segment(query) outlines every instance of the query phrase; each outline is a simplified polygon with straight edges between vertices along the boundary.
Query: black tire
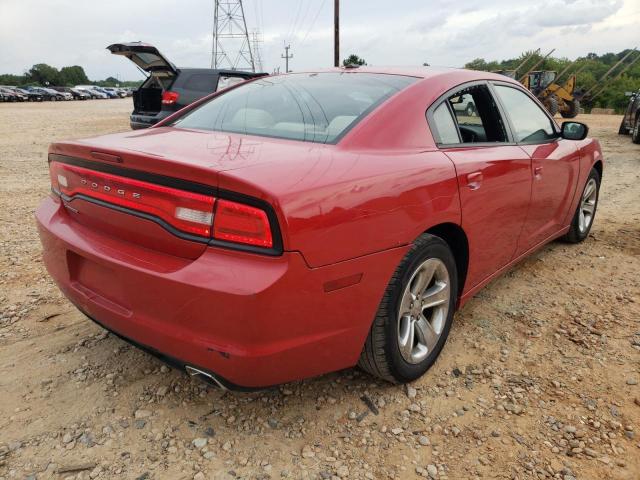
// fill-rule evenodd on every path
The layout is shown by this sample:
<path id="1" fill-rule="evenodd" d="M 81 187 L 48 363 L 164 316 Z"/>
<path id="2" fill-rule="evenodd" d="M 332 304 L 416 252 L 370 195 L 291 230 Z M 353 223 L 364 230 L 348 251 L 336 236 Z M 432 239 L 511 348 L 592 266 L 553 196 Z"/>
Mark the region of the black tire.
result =
<path id="1" fill-rule="evenodd" d="M 550 97 L 546 99 L 545 104 L 546 107 L 549 112 L 552 116 L 555 116 L 558 112 L 558 102 L 555 96 L 550 96 Z"/>
<path id="2" fill-rule="evenodd" d="M 624 118 L 623 119 L 620 125 L 618 133 L 620 135 L 628 135 L 629 133 L 629 132 L 625 125 Z"/>
<path id="3" fill-rule="evenodd" d="M 373 375 L 393 383 L 404 383 L 413 381 L 423 375 L 437 359 L 447 339 L 452 323 L 458 293 L 458 280 L 455 259 L 447 243 L 438 237 L 424 233 L 416 240 L 395 271 L 385 291 L 364 346 L 358 364 L 364 370 Z M 440 335 L 434 348 L 418 363 L 409 363 L 403 357 L 400 351 L 398 336 L 399 326 L 398 312 L 403 294 L 415 271 L 428 259 L 439 259 L 445 267 L 448 274 L 450 287 L 448 309 Z"/>
<path id="4" fill-rule="evenodd" d="M 466 108 L 465 111 L 466 116 L 471 116 L 474 114 L 475 110 L 475 108 L 473 104 L 471 103 L 469 103 Z"/>
<path id="5" fill-rule="evenodd" d="M 561 112 L 562 117 L 565 118 L 574 118 L 578 115 L 580 108 L 580 104 L 579 100 L 575 99 L 573 101 L 567 102 L 566 103 L 568 107 L 568 109 Z"/>
<path id="6" fill-rule="evenodd" d="M 599 199 L 599 192 L 601 180 L 598 171 L 594 168 L 592 168 L 583 188 L 580 192 L 580 199 L 572 220 L 569 230 L 562 239 L 570 243 L 579 243 L 585 240 L 588 236 L 594 222 Z M 595 194 L 595 203 L 593 207 L 593 211 L 591 215 L 591 219 L 586 229 L 580 229 L 580 216 L 582 205 L 583 196 L 589 183 L 592 179 L 595 180 L 596 189 Z"/>
<path id="7" fill-rule="evenodd" d="M 632 133 L 632 142 L 638 144 L 640 144 L 640 113 L 639 113 L 636 118 L 634 125 L 634 127 Z"/>

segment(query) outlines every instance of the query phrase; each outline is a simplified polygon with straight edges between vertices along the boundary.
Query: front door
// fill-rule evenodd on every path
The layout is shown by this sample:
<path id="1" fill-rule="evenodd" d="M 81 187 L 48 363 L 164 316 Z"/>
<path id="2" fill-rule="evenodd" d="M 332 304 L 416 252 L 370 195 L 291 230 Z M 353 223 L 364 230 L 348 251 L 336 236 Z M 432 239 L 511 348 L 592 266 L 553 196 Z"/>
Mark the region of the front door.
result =
<path id="1" fill-rule="evenodd" d="M 567 225 L 571 218 L 567 219 L 574 196 L 579 172 L 579 152 L 574 142 L 561 139 L 548 115 L 524 91 L 505 85 L 494 85 L 495 91 L 511 121 L 514 138 L 531 159 L 532 179 L 531 203 L 518 247 L 518 254 L 522 253 L 551 237 Z"/>

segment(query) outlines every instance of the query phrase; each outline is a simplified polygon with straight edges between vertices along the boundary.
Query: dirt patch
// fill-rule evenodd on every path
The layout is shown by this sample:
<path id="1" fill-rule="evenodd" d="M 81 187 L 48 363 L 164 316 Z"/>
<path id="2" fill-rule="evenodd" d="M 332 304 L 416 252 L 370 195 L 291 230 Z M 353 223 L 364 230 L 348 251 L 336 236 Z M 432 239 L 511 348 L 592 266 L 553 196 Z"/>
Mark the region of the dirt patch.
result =
<path id="1" fill-rule="evenodd" d="M 216 391 L 171 370 L 88 321 L 62 297 L 43 269 L 32 211 L 49 190 L 45 151 L 51 141 L 127 130 L 131 100 L 124 100 L 0 105 L 0 305 L 0 478 L 123 478 L 127 479 L 284 478 L 486 478 L 639 479 L 640 471 L 640 147 L 617 135 L 620 116 L 581 116 L 602 143 L 606 160 L 601 202 L 591 237 L 580 246 L 552 243 L 491 284 L 457 314 L 450 340 L 433 369 L 409 388 L 388 385 L 352 369 L 258 393 L 235 394 Z"/>

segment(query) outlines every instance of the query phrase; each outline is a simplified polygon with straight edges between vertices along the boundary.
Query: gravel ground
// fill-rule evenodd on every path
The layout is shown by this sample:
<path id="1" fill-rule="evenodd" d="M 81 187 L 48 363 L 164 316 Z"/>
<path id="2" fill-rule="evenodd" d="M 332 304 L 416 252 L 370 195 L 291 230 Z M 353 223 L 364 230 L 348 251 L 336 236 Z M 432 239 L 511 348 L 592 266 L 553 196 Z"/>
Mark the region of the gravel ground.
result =
<path id="1" fill-rule="evenodd" d="M 640 147 L 616 134 L 620 116 L 581 116 L 603 145 L 606 161 L 601 203 L 590 238 L 578 247 L 553 242 L 483 290 L 457 314 L 450 339 L 438 362 L 422 379 L 407 387 L 388 385 L 354 369 L 251 394 L 223 393 L 192 380 L 112 336 L 83 317 L 59 293 L 44 271 L 32 213 L 49 188 L 45 151 L 50 141 L 127 130 L 131 99 L 63 103 L 0 104 L 0 478 L 249 479 L 287 478 L 332 479 L 479 478 L 640 479 Z"/>

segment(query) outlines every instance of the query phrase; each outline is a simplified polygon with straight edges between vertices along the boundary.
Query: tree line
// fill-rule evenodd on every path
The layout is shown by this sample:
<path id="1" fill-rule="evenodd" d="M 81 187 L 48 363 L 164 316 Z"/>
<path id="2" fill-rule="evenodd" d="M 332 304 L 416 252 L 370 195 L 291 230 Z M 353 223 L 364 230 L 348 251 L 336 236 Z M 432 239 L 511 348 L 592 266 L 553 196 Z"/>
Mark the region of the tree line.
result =
<path id="1" fill-rule="evenodd" d="M 464 68 L 483 71 L 512 70 L 519 66 L 527 57 L 532 56 L 517 73 L 517 78 L 525 74 L 529 68 L 540 61 L 543 61 L 534 69 L 555 71 L 559 73 L 569 67 L 564 75 L 558 79 L 560 84 L 565 83 L 569 75 L 577 72 L 576 79 L 576 87 L 587 91 L 594 87 L 593 92 L 597 93 L 604 85 L 603 91 L 591 99 L 585 99 L 586 107 L 614 108 L 620 114 L 626 109 L 629 99 L 624 92 L 634 92 L 640 90 L 640 60 L 635 62 L 617 78 L 619 72 L 640 56 L 640 52 L 635 52 L 629 55 L 622 64 L 615 68 L 607 78 L 600 80 L 614 65 L 629 53 L 629 49 L 616 53 L 606 53 L 602 55 L 590 53 L 573 61 L 566 58 L 548 57 L 544 59 L 539 53 L 525 52 L 517 58 L 499 61 L 487 61 L 482 58 L 477 58 L 466 64 Z"/>
<path id="2" fill-rule="evenodd" d="M 77 65 L 71 66 L 66 66 L 59 69 L 44 63 L 34 65 L 22 75 L 6 74 L 0 74 L 0 85 L 25 86 L 31 85 L 34 86 L 71 86 L 89 84 L 111 87 L 120 86 L 136 87 L 140 85 L 142 81 L 121 81 L 111 76 L 99 81 L 93 81 L 89 80 L 83 68 Z"/>

